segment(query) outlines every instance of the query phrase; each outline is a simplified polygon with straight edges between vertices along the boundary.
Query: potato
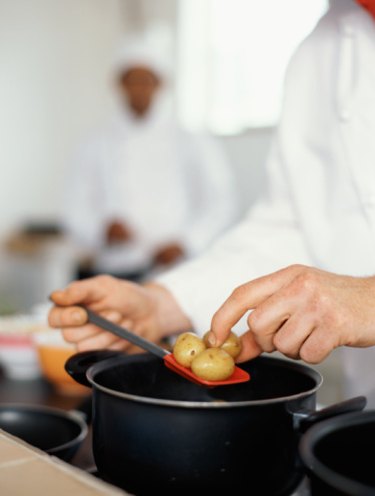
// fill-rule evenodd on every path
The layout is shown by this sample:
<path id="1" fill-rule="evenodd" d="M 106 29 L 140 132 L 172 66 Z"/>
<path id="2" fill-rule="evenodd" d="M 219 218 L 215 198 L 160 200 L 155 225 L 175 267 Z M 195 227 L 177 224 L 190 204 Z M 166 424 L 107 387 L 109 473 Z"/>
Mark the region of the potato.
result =
<path id="1" fill-rule="evenodd" d="M 209 348 L 202 352 L 192 361 L 191 368 L 194 374 L 198 376 L 199 378 L 210 381 L 219 381 L 227 379 L 233 374 L 235 366 L 234 360 L 227 352 L 220 348 Z"/>
<path id="2" fill-rule="evenodd" d="M 240 339 L 235 333 L 231 332 L 228 338 L 227 339 L 220 348 L 224 350 L 235 359 L 237 358 L 237 357 L 240 353 L 242 349 L 242 343 Z M 208 340 L 208 336 L 210 332 L 209 330 L 205 335 L 204 334 L 203 340 L 207 348 L 211 347 Z"/>
<path id="3" fill-rule="evenodd" d="M 202 352 L 206 349 L 206 345 L 203 342 L 201 338 L 196 335 L 192 333 L 182 333 L 177 339 L 173 349 L 173 354 L 176 360 L 179 364 L 184 366 L 190 368 L 193 360 Z"/>

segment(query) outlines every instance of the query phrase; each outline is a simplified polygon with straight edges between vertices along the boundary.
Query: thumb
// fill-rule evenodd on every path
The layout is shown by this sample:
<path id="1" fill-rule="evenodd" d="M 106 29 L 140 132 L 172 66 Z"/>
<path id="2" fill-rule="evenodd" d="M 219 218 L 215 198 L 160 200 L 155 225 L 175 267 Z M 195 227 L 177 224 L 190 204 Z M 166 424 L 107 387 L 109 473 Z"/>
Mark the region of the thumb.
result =
<path id="1" fill-rule="evenodd" d="M 263 351 L 260 347 L 256 342 L 253 333 L 249 330 L 241 336 L 242 348 L 241 352 L 236 359 L 237 363 L 243 362 L 254 358 L 260 355 Z"/>
<path id="2" fill-rule="evenodd" d="M 109 310 L 101 312 L 101 316 L 109 321 L 113 323 L 118 324 L 122 323 L 123 316 L 122 316 L 121 312 L 120 312 L 113 310 Z M 126 324 L 128 325 L 127 321 Z"/>

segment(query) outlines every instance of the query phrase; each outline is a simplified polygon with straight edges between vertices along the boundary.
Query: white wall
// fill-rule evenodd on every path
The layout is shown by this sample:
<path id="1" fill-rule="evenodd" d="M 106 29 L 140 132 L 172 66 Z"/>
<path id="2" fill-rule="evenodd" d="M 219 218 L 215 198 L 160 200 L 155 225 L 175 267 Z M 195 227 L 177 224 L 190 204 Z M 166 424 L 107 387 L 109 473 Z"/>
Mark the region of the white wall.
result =
<path id="1" fill-rule="evenodd" d="M 53 218 L 58 212 L 60 200 L 60 185 L 71 154 L 78 143 L 101 117 L 106 114 L 111 105 L 110 91 L 107 82 L 108 67 L 117 39 L 126 26 L 126 13 L 120 0 L 0 0 L 0 237 L 16 223 L 32 217 Z"/>
<path id="2" fill-rule="evenodd" d="M 175 27 L 176 11 L 176 0 L 0 0 L 0 305 L 8 300 L 20 308 L 28 308 L 31 304 L 44 299 L 47 286 L 42 261 L 7 257 L 1 249 L 1 241 L 13 229 L 26 220 L 55 220 L 60 212 L 64 177 L 75 149 L 112 109 L 112 94 L 108 78 L 112 55 L 116 48 L 119 37 L 125 33 L 144 29 L 153 22 Z M 256 199 L 264 184 L 264 162 L 268 149 L 271 133 L 270 129 L 258 129 L 236 136 L 220 138 L 233 165 L 244 210 Z"/>
<path id="3" fill-rule="evenodd" d="M 121 33 L 143 28 L 153 20 L 173 26 L 176 13 L 174 0 L 18 0 L 0 0 L 0 239 L 17 224 L 29 219 L 54 219 L 59 212 L 61 201 L 61 185 L 72 154 L 77 146 L 111 109 L 111 93 L 108 76 L 111 57 Z M 222 138 L 234 165 L 239 181 L 244 207 L 250 203 L 263 184 L 263 164 L 268 145 L 270 130 L 253 130 L 238 137 Z"/>

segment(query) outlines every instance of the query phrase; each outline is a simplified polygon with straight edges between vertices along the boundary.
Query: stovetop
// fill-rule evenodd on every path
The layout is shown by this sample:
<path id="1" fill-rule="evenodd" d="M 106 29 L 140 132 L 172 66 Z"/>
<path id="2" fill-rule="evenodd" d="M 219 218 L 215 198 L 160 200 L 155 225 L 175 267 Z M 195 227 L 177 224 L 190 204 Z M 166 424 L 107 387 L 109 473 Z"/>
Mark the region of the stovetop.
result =
<path id="1" fill-rule="evenodd" d="M 310 496 L 310 492 L 308 480 L 306 479 L 305 479 L 296 491 L 291 494 L 290 496 Z M 95 466 L 93 466 L 88 469 L 89 470 L 85 470 L 90 473 L 92 475 L 100 479 L 101 479 L 100 475 Z"/>

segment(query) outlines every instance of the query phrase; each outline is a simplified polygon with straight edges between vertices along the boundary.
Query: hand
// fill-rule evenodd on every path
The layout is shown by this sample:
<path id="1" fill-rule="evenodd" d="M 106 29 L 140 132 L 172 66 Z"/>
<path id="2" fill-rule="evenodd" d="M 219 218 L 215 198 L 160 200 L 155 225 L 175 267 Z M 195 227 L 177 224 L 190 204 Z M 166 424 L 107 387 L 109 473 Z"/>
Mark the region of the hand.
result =
<path id="1" fill-rule="evenodd" d="M 164 246 L 158 250 L 154 256 L 154 262 L 159 265 L 170 265 L 176 262 L 184 256 L 184 249 L 180 244 L 176 243 L 171 243 Z"/>
<path id="2" fill-rule="evenodd" d="M 106 229 L 106 240 L 108 245 L 119 243 L 124 243 L 129 241 L 134 237 L 129 227 L 124 223 L 116 220 L 109 223 Z"/>
<path id="3" fill-rule="evenodd" d="M 263 352 L 279 351 L 288 357 L 296 359 L 300 358 L 309 363 L 318 363 L 325 359 L 337 346 L 365 347 L 375 345 L 375 277 L 365 278 L 342 276 L 303 266 L 295 265 L 244 284 L 235 290 L 213 317 L 210 337 L 212 344 L 219 346 L 224 342 L 231 329 L 248 310 L 253 310 L 247 320 L 249 329 L 242 337 L 243 349 L 237 361 L 243 361 L 253 358 Z"/>
<path id="4" fill-rule="evenodd" d="M 85 310 L 75 305 L 83 304 L 104 317 L 141 335 L 154 342 L 158 342 L 163 337 L 178 331 L 190 330 L 191 326 L 189 319 L 185 316 L 171 294 L 164 287 L 152 283 L 142 286 L 105 275 L 71 283 L 66 289 L 52 293 L 51 298 L 56 306 L 50 311 L 49 322 L 52 327 L 62 328 L 64 337 L 68 342 L 75 343 L 79 351 L 105 348 L 128 351 L 133 349 L 128 342 L 87 322 L 87 315 Z"/>

